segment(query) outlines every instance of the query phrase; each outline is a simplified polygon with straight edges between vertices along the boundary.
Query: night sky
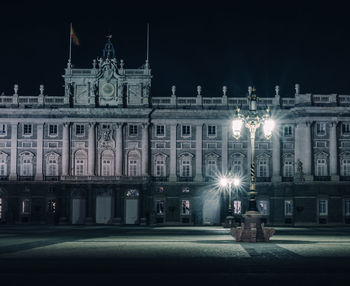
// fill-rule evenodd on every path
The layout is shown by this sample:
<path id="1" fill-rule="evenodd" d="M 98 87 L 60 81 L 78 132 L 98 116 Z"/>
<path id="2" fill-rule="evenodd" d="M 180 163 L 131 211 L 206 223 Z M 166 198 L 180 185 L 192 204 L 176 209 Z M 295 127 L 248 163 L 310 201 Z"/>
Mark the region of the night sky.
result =
<path id="1" fill-rule="evenodd" d="M 315 2 L 307 5 L 302 2 L 290 1 L 270 2 L 261 0 L 259 4 L 246 1 L 231 1 L 231 4 L 213 0 L 208 4 L 185 1 L 142 2 L 132 1 L 125 2 L 113 1 L 113 5 L 105 1 L 85 2 L 70 4 L 56 1 L 62 4 L 13 4 L 2 10 L 0 20 L 1 42 L 0 46 L 1 64 L 0 91 L 9 94 L 13 93 L 13 84 L 19 83 L 21 95 L 38 95 L 40 83 L 45 85 L 47 95 L 63 95 L 63 70 L 67 63 L 69 46 L 69 26 L 71 21 L 81 43 L 80 47 L 73 47 L 72 61 L 75 67 L 91 67 L 92 59 L 102 55 L 102 49 L 109 33 L 113 35 L 113 41 L 118 59 L 124 59 L 127 68 L 137 68 L 144 64 L 146 56 L 146 23 L 150 22 L 150 62 L 153 74 L 152 89 L 152 96 L 169 96 L 171 85 L 177 85 L 177 96 L 196 96 L 196 85 L 202 85 L 203 96 L 221 96 L 222 85 L 227 85 L 231 96 L 245 96 L 248 84 L 255 85 L 259 96 L 273 96 L 275 85 L 280 85 L 281 96 L 290 96 L 294 94 L 294 83 L 301 83 L 301 92 L 350 94 L 350 16 L 346 6 L 330 2 Z"/>

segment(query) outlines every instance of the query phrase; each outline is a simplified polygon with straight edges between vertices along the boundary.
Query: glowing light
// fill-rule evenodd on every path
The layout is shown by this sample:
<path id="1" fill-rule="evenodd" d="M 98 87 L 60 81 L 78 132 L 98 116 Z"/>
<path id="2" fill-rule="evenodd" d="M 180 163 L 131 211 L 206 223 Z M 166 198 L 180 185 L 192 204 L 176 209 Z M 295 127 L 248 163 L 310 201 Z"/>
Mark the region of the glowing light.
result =
<path id="1" fill-rule="evenodd" d="M 274 120 L 270 119 L 266 119 L 268 120 L 265 120 L 263 128 L 265 137 L 268 139 L 272 136 L 272 132 L 275 126 L 275 124 Z"/>
<path id="2" fill-rule="evenodd" d="M 227 186 L 229 182 L 227 178 L 225 177 L 221 177 L 223 178 L 220 178 L 219 182 L 220 186 L 224 188 L 225 187 Z"/>
<path id="3" fill-rule="evenodd" d="M 234 119 L 232 122 L 232 126 L 233 136 L 236 140 L 237 139 L 240 137 L 241 130 L 243 123 L 243 121 L 242 120 L 238 118 L 239 119 Z"/>
<path id="4" fill-rule="evenodd" d="M 233 184 L 235 187 L 239 187 L 241 185 L 241 181 L 238 177 L 234 177 L 236 178 L 233 178 Z"/>

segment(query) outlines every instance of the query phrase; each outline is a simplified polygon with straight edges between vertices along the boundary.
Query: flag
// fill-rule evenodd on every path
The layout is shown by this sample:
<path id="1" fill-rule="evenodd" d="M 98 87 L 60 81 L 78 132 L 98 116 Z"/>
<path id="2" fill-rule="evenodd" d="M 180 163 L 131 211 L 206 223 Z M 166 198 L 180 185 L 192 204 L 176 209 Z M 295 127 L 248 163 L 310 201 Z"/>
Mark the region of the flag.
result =
<path id="1" fill-rule="evenodd" d="M 73 43 L 77 46 L 81 45 L 80 44 L 79 40 L 72 26 L 71 27 L 70 36 L 71 36 Z"/>

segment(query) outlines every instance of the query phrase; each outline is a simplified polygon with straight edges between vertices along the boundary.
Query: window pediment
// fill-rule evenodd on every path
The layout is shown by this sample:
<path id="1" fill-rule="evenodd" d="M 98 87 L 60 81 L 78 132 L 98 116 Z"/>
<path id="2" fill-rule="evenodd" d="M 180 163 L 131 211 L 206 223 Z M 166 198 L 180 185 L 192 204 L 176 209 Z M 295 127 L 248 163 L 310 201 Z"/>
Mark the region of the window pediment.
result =
<path id="1" fill-rule="evenodd" d="M 329 156 L 328 153 L 324 152 L 320 152 L 315 154 L 315 158 L 327 158 Z"/>
<path id="2" fill-rule="evenodd" d="M 350 158 L 350 152 L 346 151 L 341 153 L 338 155 L 342 158 Z"/>
<path id="3" fill-rule="evenodd" d="M 26 151 L 22 152 L 19 154 L 20 159 L 21 158 L 32 158 L 36 156 L 31 152 L 27 151 Z"/>
<path id="4" fill-rule="evenodd" d="M 232 154 L 231 157 L 232 158 L 237 159 L 246 157 L 243 153 L 239 152 L 236 152 Z"/>
<path id="5" fill-rule="evenodd" d="M 181 154 L 177 157 L 180 159 L 183 159 L 187 157 L 190 157 L 191 159 L 195 156 L 194 155 L 188 152 L 186 152 Z"/>
<path id="6" fill-rule="evenodd" d="M 206 157 L 207 161 L 209 159 L 218 159 L 220 156 L 217 154 L 213 152 L 212 152 L 206 155 Z"/>
<path id="7" fill-rule="evenodd" d="M 58 153 L 52 152 L 48 152 L 50 153 L 45 154 L 47 160 L 56 160 L 58 159 L 60 155 Z"/>
<path id="8" fill-rule="evenodd" d="M 0 151 L 0 159 L 2 159 L 6 160 L 8 156 L 8 154 L 2 151 Z"/>
<path id="9" fill-rule="evenodd" d="M 271 155 L 264 153 L 260 154 L 255 157 L 259 160 L 262 159 L 267 159 L 271 158 Z"/>
<path id="10" fill-rule="evenodd" d="M 77 150 L 75 153 L 75 158 L 85 158 L 83 159 L 87 158 L 87 154 L 86 151 L 82 150 Z"/>

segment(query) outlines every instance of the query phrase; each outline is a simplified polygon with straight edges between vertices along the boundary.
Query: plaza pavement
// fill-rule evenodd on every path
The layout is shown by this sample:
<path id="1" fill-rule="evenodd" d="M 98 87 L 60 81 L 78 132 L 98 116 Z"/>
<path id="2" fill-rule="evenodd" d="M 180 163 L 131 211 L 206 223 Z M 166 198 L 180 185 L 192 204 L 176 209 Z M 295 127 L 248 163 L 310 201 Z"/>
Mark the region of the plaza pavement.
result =
<path id="1" fill-rule="evenodd" d="M 38 285 L 46 284 L 55 285 L 105 285 L 109 284 L 118 285 L 163 284 L 170 285 L 189 284 L 194 285 L 206 283 L 229 283 L 235 285 L 328 285 L 336 283 L 340 285 L 350 285 L 350 228 L 319 227 L 305 228 L 276 228 L 276 234 L 272 238 L 270 243 L 236 243 L 227 229 L 220 227 L 134 227 L 98 226 L 10 226 L 0 225 L 0 285 L 22 285 L 29 282 Z"/>

